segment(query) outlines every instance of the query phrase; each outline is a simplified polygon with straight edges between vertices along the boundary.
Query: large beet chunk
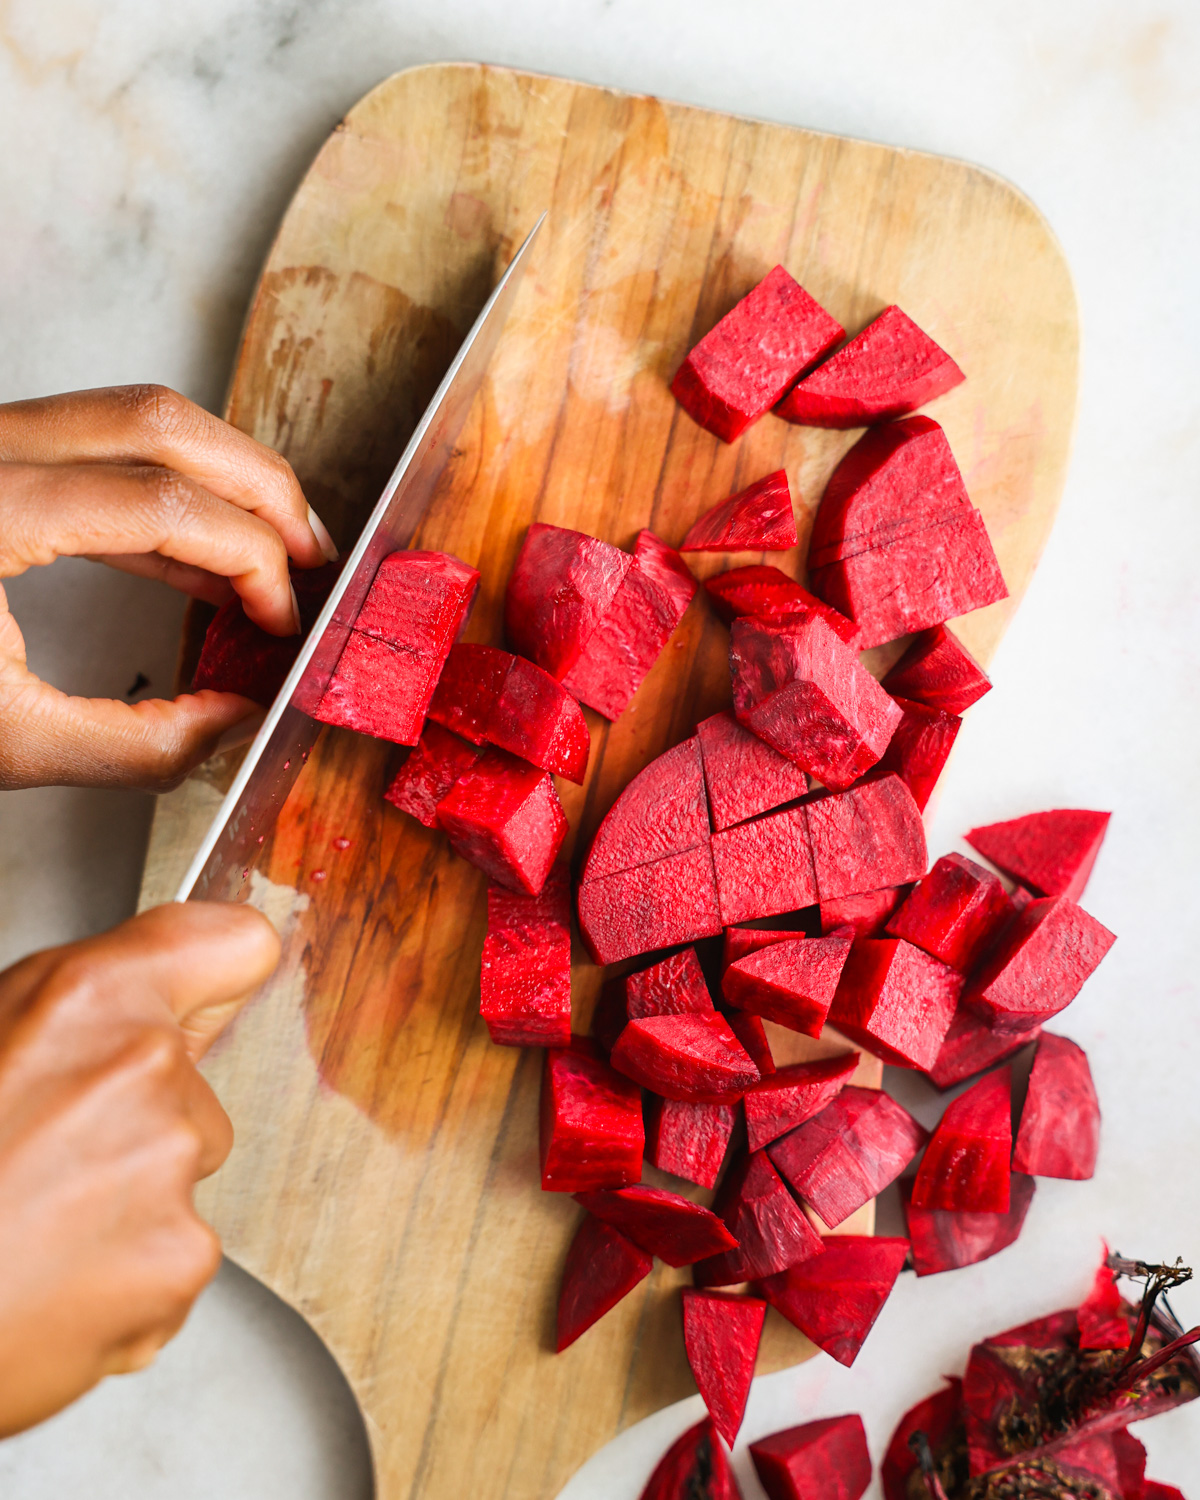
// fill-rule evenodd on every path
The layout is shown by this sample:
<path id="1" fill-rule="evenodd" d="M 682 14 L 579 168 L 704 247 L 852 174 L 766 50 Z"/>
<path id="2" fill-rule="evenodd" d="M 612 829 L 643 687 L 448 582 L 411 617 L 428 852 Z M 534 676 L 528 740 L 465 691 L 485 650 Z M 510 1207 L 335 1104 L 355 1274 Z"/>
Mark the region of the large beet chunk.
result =
<path id="1" fill-rule="evenodd" d="M 569 673 L 598 626 L 634 561 L 629 553 L 586 534 L 539 522 L 531 525 L 508 582 L 505 606 L 505 633 L 514 648 L 560 681 Z"/>
<path id="2" fill-rule="evenodd" d="M 577 1194 L 577 1201 L 594 1216 L 618 1229 L 643 1250 L 677 1268 L 733 1248 L 736 1243 L 721 1220 L 710 1210 L 668 1191 L 644 1185 L 632 1185 L 624 1188 Z"/>
<path id="3" fill-rule="evenodd" d="M 981 1079 L 947 1107 L 921 1162 L 912 1189 L 912 1203 L 916 1208 L 1006 1214 L 1010 1208 L 1010 1160 L 1012 1152 L 1011 1103 L 1011 1068 L 1005 1067 Z"/>
<path id="4" fill-rule="evenodd" d="M 608 964 L 666 947 L 719 934 L 722 924 L 711 848 L 707 842 L 692 849 L 582 884 L 578 890 L 577 907 L 582 934 L 596 963 Z"/>
<path id="5" fill-rule="evenodd" d="M 427 722 L 416 745 L 385 791 L 385 800 L 430 828 L 438 827 L 437 807 L 461 776 L 471 769 L 484 753 L 481 749 L 464 741 L 432 722 Z"/>
<path id="6" fill-rule="evenodd" d="M 1099 1141 L 1100 1109 L 1086 1054 L 1075 1043 L 1064 1037 L 1042 1032 L 1036 1052 L 1013 1155 L 1013 1170 L 1033 1175 L 1078 1180 L 1090 1179 L 1094 1174 Z"/>
<path id="7" fill-rule="evenodd" d="M 713 829 L 718 832 L 805 796 L 809 790 L 806 774 L 754 733 L 742 727 L 731 713 L 720 713 L 699 723 L 697 731 Z"/>
<path id="8" fill-rule="evenodd" d="M 945 1090 L 955 1086 L 996 1063 L 1005 1061 L 1039 1036 L 1041 1027 L 1036 1026 L 1027 1031 L 1012 1033 L 995 1031 L 974 1011 L 961 1003 L 955 1013 L 934 1064 L 923 1071 L 939 1089 Z"/>
<path id="9" fill-rule="evenodd" d="M 629 782 L 608 811 L 595 835 L 581 874 L 585 883 L 680 853 L 709 842 L 710 826 L 699 740 L 694 736 L 657 757 Z"/>
<path id="10" fill-rule="evenodd" d="M 952 1019 L 962 990 L 962 975 L 902 939 L 856 939 L 842 973 L 830 1012 L 830 1021 L 852 1040 L 896 1066 L 926 1069 L 934 1065 Z"/>
<path id="11" fill-rule="evenodd" d="M 490 878 L 511 889 L 538 895 L 566 836 L 568 825 L 550 775 L 501 750 L 491 749 L 457 781 L 436 809 L 437 820 L 457 853 L 486 872 Z"/>
<path id="12" fill-rule="evenodd" d="M 859 1064 L 860 1056 L 856 1051 L 841 1055 L 787 1066 L 766 1077 L 747 1092 L 743 1101 L 749 1150 L 759 1150 L 820 1112 L 845 1086 Z"/>
<path id="13" fill-rule="evenodd" d="M 577 1039 L 569 1049 L 548 1049 L 545 1055 L 540 1110 L 541 1187 L 547 1191 L 576 1192 L 619 1187 L 638 1181 L 641 1175 L 644 1138 L 640 1089 L 613 1069 L 586 1040 Z"/>
<path id="14" fill-rule="evenodd" d="M 817 892 L 809 841 L 807 809 L 798 807 L 751 820 L 714 834 L 711 848 L 721 921 L 723 926 L 799 909 L 815 901 Z"/>
<path id="15" fill-rule="evenodd" d="M 998 877 L 962 855 L 953 853 L 940 858 L 889 920 L 886 929 L 890 936 L 902 938 L 960 972 L 968 972 L 1012 915 L 1013 907 Z"/>
<path id="16" fill-rule="evenodd" d="M 851 936 L 836 934 L 821 938 L 797 938 L 767 946 L 729 965 L 722 979 L 723 995 L 731 1005 L 808 1035 L 818 1037 L 827 1017 L 851 944 Z"/>
<path id="17" fill-rule="evenodd" d="M 921 811 L 926 808 L 962 725 L 958 716 L 912 701 L 897 698 L 893 700 L 902 711 L 902 716 L 876 769 L 877 773 L 895 773 L 906 783 Z"/>
<path id="18" fill-rule="evenodd" d="M 835 1235 L 822 1238 L 820 1252 L 760 1281 L 759 1291 L 782 1314 L 822 1349 L 843 1365 L 852 1364 L 883 1307 L 906 1260 L 909 1248 L 907 1239 L 871 1236 Z"/>
<path id="19" fill-rule="evenodd" d="M 568 1047 L 571 1039 L 570 928 L 570 878 L 565 866 L 554 867 L 538 896 L 519 894 L 492 883 L 488 891 L 488 925 L 482 953 L 480 1011 L 494 1043 L 519 1046 Z"/>
<path id="20" fill-rule="evenodd" d="M 786 550 L 797 545 L 798 540 L 786 470 L 773 472 L 709 510 L 689 530 L 681 546 L 683 552 L 758 551 Z"/>
<path id="21" fill-rule="evenodd" d="M 805 810 L 818 898 L 821 903 L 918 879 L 927 869 L 927 852 L 922 817 L 907 786 L 897 776 L 887 776 L 808 803 Z"/>
<path id="22" fill-rule="evenodd" d="M 716 1182 L 736 1120 L 736 1106 L 728 1104 L 698 1104 L 652 1096 L 647 1097 L 645 1159 L 659 1169 L 706 1188 L 712 1188 Z"/>
<path id="23" fill-rule="evenodd" d="M 860 1416 L 853 1414 L 816 1421 L 775 1433 L 750 1445 L 751 1458 L 769 1500 L 860 1500 L 870 1482 L 872 1469 L 863 1423 Z"/>
<path id="24" fill-rule="evenodd" d="M 611 1055 L 612 1066 L 659 1096 L 694 1103 L 720 1104 L 736 1100 L 760 1078 L 759 1071 L 734 1034 L 725 1018 L 714 1012 L 703 1014 L 654 1015 L 630 1021 L 619 1037 Z"/>
<path id="25" fill-rule="evenodd" d="M 1005 1213 L 962 1211 L 917 1208 L 911 1203 L 912 1182 L 908 1179 L 900 1185 L 914 1269 L 918 1278 L 980 1262 L 995 1255 L 1016 1241 L 1019 1236 L 1033 1198 L 1036 1184 L 1033 1177 L 1014 1172 L 1010 1177 L 1009 1209 Z"/>

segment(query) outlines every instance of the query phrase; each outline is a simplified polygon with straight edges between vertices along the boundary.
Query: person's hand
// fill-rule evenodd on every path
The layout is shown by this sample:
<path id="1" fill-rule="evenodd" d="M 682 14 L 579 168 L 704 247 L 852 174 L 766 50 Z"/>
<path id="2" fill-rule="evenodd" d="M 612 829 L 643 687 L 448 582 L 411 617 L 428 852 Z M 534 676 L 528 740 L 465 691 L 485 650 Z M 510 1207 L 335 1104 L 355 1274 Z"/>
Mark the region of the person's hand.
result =
<path id="1" fill-rule="evenodd" d="M 328 532 L 307 503 L 289 464 L 280 456 L 165 387 L 142 386 L 84 392 L 0 406 L 0 579 L 66 555 L 87 556 L 135 574 L 157 578 L 195 597 L 219 604 L 238 593 L 250 618 L 272 634 L 293 634 L 301 624 L 287 569 L 289 557 L 302 567 L 315 567 L 337 556 Z M 209 691 L 134 704 L 69 696 L 40 681 L 28 670 L 23 639 L 0 587 L 0 789 L 47 784 L 170 787 L 260 711 L 239 695 Z"/>
<path id="2" fill-rule="evenodd" d="M 47 1418 L 106 1376 L 144 1367 L 182 1324 L 192 1304 L 219 1266 L 220 1244 L 192 1207 L 193 1184 L 222 1164 L 233 1136 L 227 1116 L 194 1064 L 245 998 L 275 968 L 280 944 L 267 919 L 246 906 L 190 903 L 156 908 L 100 937 L 33 955 L 0 974 L 0 1437 Z"/>

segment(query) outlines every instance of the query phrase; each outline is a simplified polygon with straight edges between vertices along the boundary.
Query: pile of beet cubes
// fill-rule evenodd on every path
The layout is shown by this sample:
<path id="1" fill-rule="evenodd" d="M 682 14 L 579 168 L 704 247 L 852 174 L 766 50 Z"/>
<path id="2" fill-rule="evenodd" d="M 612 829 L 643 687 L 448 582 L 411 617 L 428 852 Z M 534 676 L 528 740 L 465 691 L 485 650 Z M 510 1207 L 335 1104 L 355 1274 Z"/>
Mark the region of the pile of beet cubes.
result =
<path id="1" fill-rule="evenodd" d="M 541 1107 L 541 1188 L 575 1194 L 585 1213 L 565 1261 L 557 1343 L 564 1350 L 651 1272 L 654 1258 L 694 1270 L 681 1310 L 687 1355 L 712 1417 L 668 1453 L 647 1496 L 735 1494 L 721 1446 L 737 1436 L 768 1303 L 842 1364 L 852 1363 L 904 1266 L 924 1275 L 983 1260 L 1016 1239 L 1039 1176 L 1087 1178 L 1095 1162 L 1099 1112 L 1084 1053 L 1041 1027 L 1072 1001 L 1115 939 L 1078 904 L 1109 815 L 1060 809 L 970 831 L 970 845 L 1008 879 L 957 853 L 928 864 L 922 815 L 966 711 L 991 684 L 945 622 L 1006 596 L 996 557 L 940 425 L 913 409 L 964 379 L 956 364 L 896 306 L 853 338 L 778 266 L 686 356 L 671 389 L 695 421 L 729 442 L 772 408 L 792 423 L 867 430 L 829 476 L 810 539 L 807 588 L 774 566 L 740 566 L 706 581 L 708 600 L 730 628 L 731 709 L 707 719 L 632 780 L 605 816 L 579 869 L 574 898 L 580 933 L 594 963 L 624 967 L 606 982 L 587 1037 L 573 1031 L 571 1000 L 571 872 L 556 860 L 568 829 L 553 777 L 583 782 L 591 741 L 581 702 L 612 721 L 622 714 L 698 591 L 682 553 L 787 550 L 798 542 L 787 473 L 773 472 L 700 516 L 676 550 L 644 530 L 632 549 L 542 522 L 530 527 L 507 586 L 504 648 L 457 642 L 480 575 L 445 554 L 399 551 L 383 561 L 315 717 L 413 748 L 384 795 L 489 875 L 488 921 L 481 966 L 481 1013 L 495 1043 L 546 1048 Z M 857 1417 L 812 1424 L 754 1446 L 755 1463 L 772 1498 L 859 1495 L 871 1472 Z M 195 682 L 269 700 L 285 675 L 292 647 L 263 635 L 231 604 L 211 626 Z M 860 1058 L 853 1046 L 949 1088 L 982 1075 L 950 1104 L 932 1136 L 886 1093 L 851 1083 Z M 901 1177 L 908 1238 L 835 1233 L 857 1210 Z M 776 1068 L 768 1026 L 817 1038 L 828 1023 L 851 1045 L 838 1055 Z M 1014 1144 L 1009 1058 L 1036 1039 L 1038 1048 Z M 910 635 L 912 641 L 881 683 L 860 664 L 860 650 Z M 715 1193 L 711 1207 L 641 1181 L 644 1163 Z M 300 586 L 310 617 L 322 597 L 315 573 Z M 686 1488 L 702 1449 L 707 1489 Z"/>

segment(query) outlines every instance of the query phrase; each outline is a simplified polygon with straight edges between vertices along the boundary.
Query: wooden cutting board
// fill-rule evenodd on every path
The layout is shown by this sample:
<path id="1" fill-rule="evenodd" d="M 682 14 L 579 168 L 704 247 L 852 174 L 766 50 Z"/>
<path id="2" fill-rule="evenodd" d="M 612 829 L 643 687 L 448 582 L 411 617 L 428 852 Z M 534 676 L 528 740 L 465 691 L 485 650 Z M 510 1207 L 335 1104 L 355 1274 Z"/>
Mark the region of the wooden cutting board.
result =
<path id="1" fill-rule="evenodd" d="M 251 307 L 228 402 L 231 421 L 286 454 L 340 544 L 350 543 L 413 423 L 502 267 L 542 209 L 550 212 L 503 343 L 418 542 L 478 564 L 484 576 L 468 639 L 499 643 L 504 583 L 529 521 L 575 526 L 627 547 L 643 525 L 676 544 L 694 517 L 736 488 L 784 466 L 799 497 L 800 551 L 775 561 L 798 571 L 824 480 L 857 434 L 818 433 L 767 417 L 732 447 L 699 430 L 674 404 L 666 385 L 682 353 L 778 261 L 853 332 L 896 300 L 955 356 L 969 380 L 934 405 L 995 543 L 1012 598 L 963 622 L 961 634 L 983 660 L 991 655 L 1037 564 L 1062 488 L 1076 397 L 1077 327 L 1072 285 L 1058 245 L 1033 206 L 1007 183 L 971 165 L 503 69 L 453 64 L 418 68 L 388 80 L 356 106 L 323 147 L 286 214 Z M 579 1211 L 570 1199 L 538 1191 L 536 1122 L 540 1053 L 492 1047 L 476 1012 L 486 882 L 442 841 L 380 802 L 394 750 L 348 733 L 325 731 L 263 855 L 255 891 L 287 933 L 282 968 L 206 1065 L 238 1129 L 233 1157 L 199 1197 L 231 1255 L 307 1317 L 339 1360 L 366 1414 L 381 1500 L 551 1500 L 578 1465 L 626 1424 L 692 1391 L 678 1326 L 678 1273 L 663 1267 L 563 1356 L 550 1352 L 558 1272 Z M 578 856 L 611 800 L 637 770 L 730 699 L 726 631 L 700 598 L 621 720 L 610 729 L 594 714 L 587 786 L 559 785 Z M 142 904 L 167 899 L 215 807 L 226 766 L 213 764 L 158 804 Z M 760 1370 L 802 1359 L 812 1348 L 780 1319 L 766 1338 Z M 584 1029 L 600 976 L 579 951 L 574 973 L 578 1029 Z"/>

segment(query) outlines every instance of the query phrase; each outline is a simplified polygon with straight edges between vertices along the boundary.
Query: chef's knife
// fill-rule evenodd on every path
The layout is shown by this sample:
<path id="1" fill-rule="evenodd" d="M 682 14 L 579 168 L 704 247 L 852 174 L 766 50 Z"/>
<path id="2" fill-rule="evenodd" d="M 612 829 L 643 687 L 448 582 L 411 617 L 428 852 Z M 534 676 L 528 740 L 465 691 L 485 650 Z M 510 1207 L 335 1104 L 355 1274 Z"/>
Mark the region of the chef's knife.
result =
<path id="1" fill-rule="evenodd" d="M 284 684 L 270 708 L 178 890 L 176 899 L 239 900 L 245 895 L 254 862 L 308 756 L 322 726 L 305 711 L 318 705 L 383 556 L 411 545 L 494 352 L 528 260 L 529 249 L 545 218 L 544 213 L 519 248 L 462 344 L 400 458 Z"/>

